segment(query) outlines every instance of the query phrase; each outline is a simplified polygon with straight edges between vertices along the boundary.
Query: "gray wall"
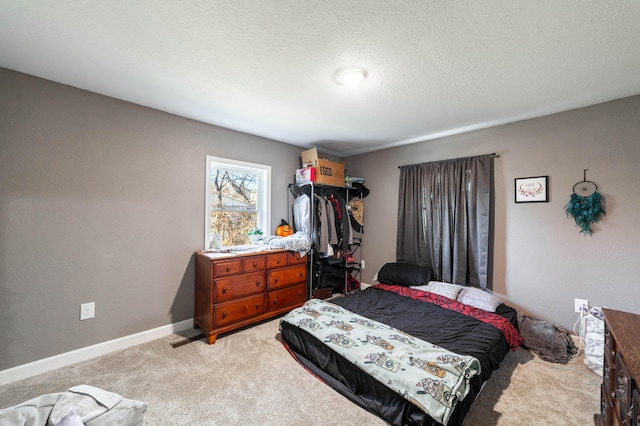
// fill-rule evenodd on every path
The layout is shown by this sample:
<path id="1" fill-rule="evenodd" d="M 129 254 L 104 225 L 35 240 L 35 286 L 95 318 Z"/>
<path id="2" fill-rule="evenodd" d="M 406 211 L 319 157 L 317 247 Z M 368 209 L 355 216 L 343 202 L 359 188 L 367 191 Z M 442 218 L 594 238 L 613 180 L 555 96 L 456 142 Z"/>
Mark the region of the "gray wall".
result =
<path id="1" fill-rule="evenodd" d="M 193 317 L 194 281 L 193 252 L 204 247 L 205 155 L 212 155 L 272 165 L 272 228 L 287 214 L 286 186 L 299 162 L 300 148 L 208 125 L 0 68 L 0 293 L 0 370 Z M 96 301 L 96 319 L 79 322 L 79 304 Z"/>
<path id="2" fill-rule="evenodd" d="M 350 158 L 348 174 L 365 177 L 371 193 L 365 200 L 365 217 L 366 227 L 363 250 L 367 268 L 363 276 L 364 282 L 370 282 L 376 270 L 386 262 L 395 260 L 395 242 L 399 175 L 398 166 L 495 152 L 501 155 L 495 161 L 495 232 L 494 291 L 517 308 L 571 329 L 578 317 L 574 312 L 574 298 L 588 299 L 592 306 L 606 306 L 616 309 L 640 313 L 640 196 L 638 190 L 640 183 L 640 95 L 586 108 L 426 142 L 385 150 Z M 583 169 L 588 169 L 587 179 L 597 182 L 607 201 L 607 215 L 601 225 L 601 230 L 592 236 L 580 235 L 573 221 L 567 218 L 564 211 L 574 184 L 583 179 Z M 541 175 L 550 176 L 550 203 L 514 204 L 514 178 Z"/>
<path id="3" fill-rule="evenodd" d="M 272 228 L 287 214 L 286 188 L 297 165 L 301 148 L 223 129 L 0 68 L 0 309 L 0 370 L 193 317 L 193 252 L 203 246 L 205 155 L 213 155 L 272 165 Z M 640 223 L 636 218 L 640 205 L 637 187 L 640 182 L 640 96 L 635 97 L 551 116 L 350 158 L 348 174 L 365 177 L 371 193 L 365 200 L 366 231 L 363 250 L 367 265 L 363 280 L 369 283 L 377 267 L 395 258 L 395 231 L 399 165 L 495 152 L 496 198 L 494 291 L 519 309 L 570 327 L 574 324 L 573 298 L 586 298 L 595 304 L 639 313 Z M 608 212 L 600 231 L 592 237 L 582 236 L 562 211 L 572 189 L 586 167 L 607 198 Z M 552 201 L 541 204 L 514 204 L 513 178 L 549 174 Z M 79 303 L 96 301 L 96 319 L 79 322 Z"/>

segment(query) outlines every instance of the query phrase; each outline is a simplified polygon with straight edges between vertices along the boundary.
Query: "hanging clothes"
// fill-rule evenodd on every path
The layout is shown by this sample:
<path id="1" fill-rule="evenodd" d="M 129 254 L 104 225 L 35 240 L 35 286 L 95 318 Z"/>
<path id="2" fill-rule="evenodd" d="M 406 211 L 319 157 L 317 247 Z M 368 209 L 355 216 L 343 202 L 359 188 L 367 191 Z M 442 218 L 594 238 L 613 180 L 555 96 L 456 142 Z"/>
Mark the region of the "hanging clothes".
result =
<path id="1" fill-rule="evenodd" d="M 292 211 L 294 219 L 294 226 L 296 232 L 303 232 L 311 236 L 311 231 L 310 200 L 309 196 L 303 193 L 295 198 L 293 205 Z"/>
<path id="2" fill-rule="evenodd" d="M 349 207 L 344 195 L 339 192 L 332 192 L 326 191 L 313 193 L 313 203 L 310 195 L 304 192 L 296 196 L 292 206 L 293 220 L 295 231 L 308 234 L 311 238 L 316 251 L 326 256 L 332 256 L 334 249 L 348 252 L 353 242 L 353 232 L 350 216 Z"/>
<path id="3" fill-rule="evenodd" d="M 317 212 L 318 218 L 318 251 L 322 253 L 328 253 L 328 248 L 329 242 L 328 219 L 326 209 L 326 203 L 324 199 L 318 195 L 314 195 L 316 203 Z"/>
<path id="4" fill-rule="evenodd" d="M 339 205 L 342 227 L 342 239 L 341 248 L 347 253 L 350 249 L 350 245 L 353 244 L 353 232 L 351 226 L 347 209 L 346 200 L 340 195 L 334 196 L 337 200 Z"/>
<path id="5" fill-rule="evenodd" d="M 336 227 L 336 223 L 335 212 L 333 205 L 329 199 L 325 197 L 327 215 L 328 219 L 329 231 L 329 245 L 339 245 L 338 235 Z"/>
<path id="6" fill-rule="evenodd" d="M 329 201 L 333 207 L 334 217 L 334 227 L 336 235 L 336 240 L 335 245 L 342 245 L 343 236 L 342 217 L 342 212 L 340 208 L 340 204 L 337 198 L 332 194 L 330 195 Z"/>

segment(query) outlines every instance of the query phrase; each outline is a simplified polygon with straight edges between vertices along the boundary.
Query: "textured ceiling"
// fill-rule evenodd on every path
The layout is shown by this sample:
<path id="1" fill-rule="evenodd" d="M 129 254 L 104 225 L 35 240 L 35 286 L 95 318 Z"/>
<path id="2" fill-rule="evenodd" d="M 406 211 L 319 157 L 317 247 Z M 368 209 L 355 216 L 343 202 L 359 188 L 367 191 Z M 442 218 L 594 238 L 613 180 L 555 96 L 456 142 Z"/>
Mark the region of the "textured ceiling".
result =
<path id="1" fill-rule="evenodd" d="M 131 1 L 127 0 L 0 0 L 0 66 L 198 120 L 301 146 L 315 146 L 329 154 L 345 156 L 553 113 L 640 93 L 640 0 L 475 1 L 447 0 L 204 0 L 200 1 L 162 0 Z M 335 84 L 331 78 L 337 68 L 354 65 L 368 69 L 368 80 L 356 89 Z"/>

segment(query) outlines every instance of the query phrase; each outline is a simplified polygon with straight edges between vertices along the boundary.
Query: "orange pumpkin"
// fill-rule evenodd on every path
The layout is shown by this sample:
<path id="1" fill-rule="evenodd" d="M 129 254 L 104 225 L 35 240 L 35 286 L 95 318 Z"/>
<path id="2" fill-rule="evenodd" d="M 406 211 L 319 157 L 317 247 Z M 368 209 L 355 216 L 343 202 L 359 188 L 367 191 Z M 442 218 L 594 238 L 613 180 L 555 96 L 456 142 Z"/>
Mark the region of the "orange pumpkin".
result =
<path id="1" fill-rule="evenodd" d="M 285 237 L 293 234 L 293 231 L 290 225 L 289 225 L 283 218 L 280 225 L 276 228 L 276 235 L 278 236 Z"/>

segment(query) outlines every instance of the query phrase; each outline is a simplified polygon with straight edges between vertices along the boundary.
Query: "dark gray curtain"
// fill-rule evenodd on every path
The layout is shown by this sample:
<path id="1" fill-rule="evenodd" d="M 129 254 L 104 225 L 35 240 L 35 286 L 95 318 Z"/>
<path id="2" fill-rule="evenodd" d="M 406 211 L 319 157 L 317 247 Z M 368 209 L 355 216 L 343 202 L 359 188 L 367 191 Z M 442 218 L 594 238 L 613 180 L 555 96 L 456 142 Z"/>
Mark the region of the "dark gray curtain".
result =
<path id="1" fill-rule="evenodd" d="M 491 155 L 473 157 L 411 165 L 400 167 L 398 222 L 396 261 L 431 267 L 438 280 L 487 288 L 489 261 L 489 242 L 492 159 Z"/>

